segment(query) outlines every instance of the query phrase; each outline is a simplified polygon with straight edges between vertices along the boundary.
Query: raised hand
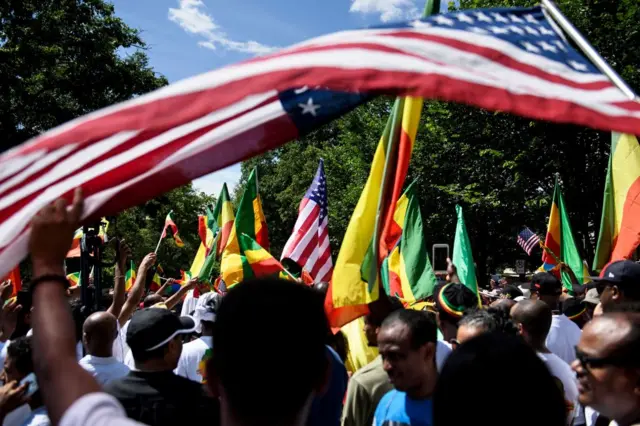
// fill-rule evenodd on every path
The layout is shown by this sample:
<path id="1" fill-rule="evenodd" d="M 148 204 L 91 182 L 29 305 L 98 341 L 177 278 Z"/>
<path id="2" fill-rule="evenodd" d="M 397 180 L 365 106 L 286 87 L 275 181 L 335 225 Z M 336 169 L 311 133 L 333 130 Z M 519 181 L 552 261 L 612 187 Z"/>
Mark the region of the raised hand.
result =
<path id="1" fill-rule="evenodd" d="M 71 245 L 74 233 L 79 225 L 82 214 L 84 202 L 81 189 L 77 187 L 71 207 L 67 208 L 67 203 L 63 198 L 58 199 L 53 203 L 43 208 L 34 218 L 31 223 L 31 232 L 29 244 L 29 249 L 33 264 L 34 276 L 50 273 L 63 275 L 63 262 Z"/>

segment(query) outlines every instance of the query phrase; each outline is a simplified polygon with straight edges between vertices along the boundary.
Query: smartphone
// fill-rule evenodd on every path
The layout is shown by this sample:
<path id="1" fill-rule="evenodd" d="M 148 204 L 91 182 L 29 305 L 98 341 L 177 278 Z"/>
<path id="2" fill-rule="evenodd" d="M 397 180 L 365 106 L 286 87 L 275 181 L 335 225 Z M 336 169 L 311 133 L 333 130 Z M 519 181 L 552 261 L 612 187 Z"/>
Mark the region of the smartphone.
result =
<path id="1" fill-rule="evenodd" d="M 20 381 L 20 385 L 27 384 L 28 384 L 28 387 L 25 395 L 29 397 L 39 390 L 39 388 L 36 377 L 34 373 L 30 373 Z"/>
<path id="2" fill-rule="evenodd" d="M 449 258 L 449 244 L 434 244 L 432 247 L 432 262 L 434 273 L 439 274 L 445 274 L 447 269 L 447 258 Z"/>

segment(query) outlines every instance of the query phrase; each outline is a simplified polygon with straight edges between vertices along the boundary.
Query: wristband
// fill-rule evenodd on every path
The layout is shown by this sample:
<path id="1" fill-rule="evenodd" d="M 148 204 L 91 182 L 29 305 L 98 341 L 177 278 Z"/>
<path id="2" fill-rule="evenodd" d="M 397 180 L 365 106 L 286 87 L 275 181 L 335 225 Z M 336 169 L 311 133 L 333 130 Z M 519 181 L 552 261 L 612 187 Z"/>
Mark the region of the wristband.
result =
<path id="1" fill-rule="evenodd" d="M 29 289 L 32 295 L 38 285 L 44 282 L 56 282 L 62 284 L 65 290 L 69 288 L 70 284 L 68 279 L 64 275 L 46 274 L 34 278 L 30 281 L 29 285 Z"/>

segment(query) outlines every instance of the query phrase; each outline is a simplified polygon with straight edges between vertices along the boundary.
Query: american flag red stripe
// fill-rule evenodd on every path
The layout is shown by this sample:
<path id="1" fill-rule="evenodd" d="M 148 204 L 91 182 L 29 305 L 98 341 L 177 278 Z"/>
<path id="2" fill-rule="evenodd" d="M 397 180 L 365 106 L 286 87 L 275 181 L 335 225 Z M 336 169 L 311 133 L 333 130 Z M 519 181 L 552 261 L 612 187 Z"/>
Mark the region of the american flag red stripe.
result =
<path id="1" fill-rule="evenodd" d="M 321 159 L 316 174 L 312 183 L 302 200 L 299 207 L 299 214 L 293 231 L 283 250 L 281 259 L 289 258 L 306 270 L 317 281 L 329 282 L 333 269 L 328 230 L 328 208 L 326 186 L 323 161 Z"/>
<path id="2" fill-rule="evenodd" d="M 357 104 L 355 100 L 338 108 L 335 99 L 346 99 L 347 94 L 388 94 L 417 96 L 454 101 L 538 119 L 577 124 L 607 130 L 640 135 L 640 109 L 638 103 L 630 100 L 555 31 L 539 8 L 463 11 L 377 29 L 346 31 L 320 37 L 273 54 L 196 76 L 131 100 L 78 118 L 0 155 L 0 277 L 27 255 L 28 224 L 35 213 L 48 203 L 61 196 L 70 199 L 73 189 L 81 185 L 87 197 L 83 220 L 87 222 L 140 203 L 194 179 L 283 144 L 344 113 Z"/>

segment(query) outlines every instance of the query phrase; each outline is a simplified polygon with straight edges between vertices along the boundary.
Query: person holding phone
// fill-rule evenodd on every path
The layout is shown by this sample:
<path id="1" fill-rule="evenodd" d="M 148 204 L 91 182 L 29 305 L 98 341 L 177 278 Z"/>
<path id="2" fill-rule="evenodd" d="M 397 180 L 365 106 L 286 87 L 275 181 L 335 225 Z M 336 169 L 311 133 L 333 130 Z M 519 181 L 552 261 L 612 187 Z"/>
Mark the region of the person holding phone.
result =
<path id="1" fill-rule="evenodd" d="M 2 378 L 5 383 L 18 382 L 20 387 L 24 388 L 23 400 L 25 404 L 15 409 L 6 416 L 3 424 L 30 426 L 46 426 L 51 425 L 39 388 L 34 372 L 32 357 L 32 348 L 31 337 L 26 336 L 15 339 L 9 343 L 7 350 L 7 355 L 4 362 L 4 368 L 2 372 Z"/>

